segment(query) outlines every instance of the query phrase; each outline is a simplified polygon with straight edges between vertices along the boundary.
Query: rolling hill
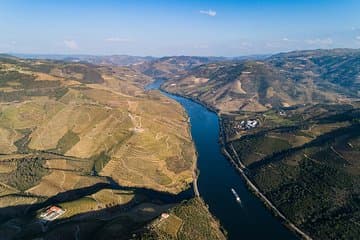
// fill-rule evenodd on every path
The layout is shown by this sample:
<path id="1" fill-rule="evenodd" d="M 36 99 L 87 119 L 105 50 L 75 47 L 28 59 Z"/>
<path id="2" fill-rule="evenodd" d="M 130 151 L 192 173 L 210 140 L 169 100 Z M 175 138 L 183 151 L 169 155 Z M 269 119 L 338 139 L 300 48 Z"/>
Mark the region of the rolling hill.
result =
<path id="1" fill-rule="evenodd" d="M 180 205 L 180 201 L 192 199 L 193 195 L 190 186 L 194 179 L 196 154 L 189 130 L 187 115 L 180 104 L 165 97 L 157 91 L 145 91 L 144 86 L 152 81 L 152 79 L 128 67 L 95 65 L 88 63 L 48 60 L 27 60 L 1 54 L 0 59 L 0 239 L 32 239 L 37 238 L 56 239 L 60 236 L 67 238 L 88 239 L 95 236 L 97 240 L 113 236 L 117 239 L 128 239 L 135 236 L 140 237 L 147 232 L 146 226 L 162 214 Z M 196 206 L 203 209 L 196 217 L 203 218 L 204 228 L 198 231 L 213 231 L 219 235 L 217 239 L 224 238 L 202 201 L 196 201 Z M 52 221 L 44 219 L 45 213 L 58 207 L 64 211 L 60 217 Z M 175 218 L 187 225 L 192 219 L 184 215 Z M 188 235 L 190 229 L 185 229 L 180 232 Z"/>
<path id="2" fill-rule="evenodd" d="M 136 69 L 144 74 L 152 77 L 159 78 L 167 79 L 176 78 L 180 75 L 184 74 L 192 68 L 200 65 L 218 61 L 225 60 L 225 58 L 219 57 L 207 57 L 185 56 L 171 56 L 169 57 L 163 57 L 155 60 L 133 65 L 132 68 Z"/>
<path id="3" fill-rule="evenodd" d="M 163 87 L 167 91 L 176 93 L 196 99 L 222 112 L 234 112 L 245 111 L 260 112 L 268 109 L 294 106 L 302 104 L 323 103 L 348 103 L 359 98 L 360 80 L 360 50 L 336 49 L 334 50 L 325 50 L 303 51 L 280 54 L 272 56 L 264 60 L 250 60 L 218 62 L 200 65 L 191 69 L 179 77 L 166 82 Z"/>
<path id="4" fill-rule="evenodd" d="M 360 122 L 360 50 L 348 49 L 335 49 L 331 50 L 310 50 L 276 54 L 263 60 L 249 60 L 216 62 L 197 66 L 176 77 L 165 82 L 161 87 L 166 90 L 196 100 L 219 113 L 223 134 L 224 146 L 255 186 L 293 223 L 314 239 L 356 239 L 360 234 L 358 226 L 360 209 L 359 202 L 360 191 L 359 186 L 360 166 L 359 158 Z"/>

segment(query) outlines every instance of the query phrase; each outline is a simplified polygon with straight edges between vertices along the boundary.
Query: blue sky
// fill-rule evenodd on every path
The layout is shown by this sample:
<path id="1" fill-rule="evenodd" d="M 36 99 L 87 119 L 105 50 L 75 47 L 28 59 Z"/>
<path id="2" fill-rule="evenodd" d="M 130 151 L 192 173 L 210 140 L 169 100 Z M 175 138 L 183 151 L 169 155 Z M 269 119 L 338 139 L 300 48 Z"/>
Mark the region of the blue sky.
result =
<path id="1" fill-rule="evenodd" d="M 73 1 L 67 0 L 58 1 L 46 0 L 2 0 L 0 4 L 0 52 L 51 54 L 119 54 L 163 56 L 168 55 L 191 55 L 234 56 L 271 53 L 290 50 L 343 47 L 360 48 L 360 1 L 350 0 L 262 0 L 223 0 L 219 1 L 181 0 L 177 1 L 107 0 L 96 1 L 86 0 Z"/>

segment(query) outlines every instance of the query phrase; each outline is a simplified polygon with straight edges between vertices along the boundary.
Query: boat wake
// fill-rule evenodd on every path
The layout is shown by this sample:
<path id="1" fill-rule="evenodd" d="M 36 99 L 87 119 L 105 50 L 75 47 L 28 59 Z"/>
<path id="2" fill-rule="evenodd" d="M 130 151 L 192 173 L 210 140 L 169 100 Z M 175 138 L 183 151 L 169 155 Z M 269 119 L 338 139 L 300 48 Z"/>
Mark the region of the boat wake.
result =
<path id="1" fill-rule="evenodd" d="M 237 202 L 241 205 L 242 205 L 242 202 L 239 196 L 236 191 L 232 188 L 231 187 L 231 191 L 235 198 Z"/>

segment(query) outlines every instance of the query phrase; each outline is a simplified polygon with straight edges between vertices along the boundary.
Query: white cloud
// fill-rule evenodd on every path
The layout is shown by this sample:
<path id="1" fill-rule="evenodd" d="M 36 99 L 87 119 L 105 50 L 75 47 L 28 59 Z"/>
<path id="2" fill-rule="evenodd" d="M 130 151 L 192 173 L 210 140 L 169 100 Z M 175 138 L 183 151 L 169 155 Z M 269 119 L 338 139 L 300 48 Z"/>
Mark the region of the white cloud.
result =
<path id="1" fill-rule="evenodd" d="M 215 13 L 217 12 L 210 9 L 208 10 L 200 10 L 200 13 L 203 14 L 213 17 L 216 16 L 217 13 Z"/>
<path id="2" fill-rule="evenodd" d="M 285 41 L 289 41 L 290 40 L 286 37 L 285 37 L 281 40 Z"/>
<path id="3" fill-rule="evenodd" d="M 360 36 L 356 36 L 356 40 L 360 41 Z"/>
<path id="4" fill-rule="evenodd" d="M 330 38 L 325 38 L 323 39 L 317 38 L 315 39 L 310 39 L 305 41 L 307 44 L 312 45 L 331 45 L 333 44 L 333 40 Z"/>
<path id="5" fill-rule="evenodd" d="M 126 38 L 114 37 L 108 37 L 110 38 L 106 38 L 105 41 L 110 42 L 130 42 L 130 39 Z"/>
<path id="6" fill-rule="evenodd" d="M 66 47 L 70 49 L 75 50 L 79 48 L 77 42 L 74 40 L 64 40 L 64 43 Z"/>

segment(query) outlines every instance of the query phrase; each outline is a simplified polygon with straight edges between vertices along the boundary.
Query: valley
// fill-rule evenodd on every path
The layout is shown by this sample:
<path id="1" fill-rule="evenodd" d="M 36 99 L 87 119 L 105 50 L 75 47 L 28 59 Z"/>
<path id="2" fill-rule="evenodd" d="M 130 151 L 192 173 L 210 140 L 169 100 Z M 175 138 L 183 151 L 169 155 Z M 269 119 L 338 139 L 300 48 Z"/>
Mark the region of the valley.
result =
<path id="1" fill-rule="evenodd" d="M 151 78 L 125 66 L 113 67 L 53 60 L 27 60 L 3 55 L 0 59 L 0 153 L 0 228 L 1 236 L 7 239 L 42 237 L 53 240 L 59 233 L 70 238 L 76 233 L 77 238 L 86 239 L 95 235 L 97 239 L 114 234 L 118 235 L 120 230 L 124 239 L 130 236 L 140 236 L 148 231 L 146 226 L 155 218 L 177 205 L 183 200 L 190 200 L 193 195 L 190 188 L 193 181 L 196 164 L 195 148 L 190 135 L 186 113 L 179 104 L 155 91 L 144 91 L 144 86 L 152 81 Z M 64 212 L 50 220 L 41 220 L 41 216 L 47 208 L 57 208 Z M 198 204 L 206 210 L 202 214 L 210 216 L 201 200 Z"/>
<path id="2" fill-rule="evenodd" d="M 357 50 L 337 49 L 329 50 L 301 51 L 275 55 L 261 61 L 221 62 L 201 65 L 179 76 L 171 78 L 161 86 L 166 91 L 181 95 L 199 102 L 218 113 L 224 133 L 223 138 L 226 150 L 238 161 L 238 166 L 244 169 L 246 175 L 252 182 L 290 221 L 315 239 L 343 239 L 356 238 L 359 234 L 357 226 L 359 222 L 358 214 L 360 209 L 357 200 L 359 196 L 358 145 L 360 129 L 359 124 L 359 84 L 357 80 L 359 57 Z M 348 73 L 344 74 L 343 69 L 352 69 Z M 244 127 L 249 123 L 254 124 L 249 127 Z"/>
<path id="3" fill-rule="evenodd" d="M 22 59 L 5 55 L 1 57 L 0 74 L 0 133 L 1 231 L 10 239 L 20 236 L 26 237 L 45 236 L 50 240 L 60 232 L 70 237 L 74 234 L 82 239 L 91 237 L 116 236 L 121 229 L 121 236 L 137 239 L 190 239 L 193 235 L 201 239 L 231 239 L 270 236 L 289 239 L 299 236 L 315 239 L 348 239 L 358 237 L 359 211 L 359 92 L 359 50 L 335 49 L 283 53 L 261 58 L 228 59 L 224 58 L 175 56 L 155 59 L 124 57 L 84 57 L 79 61 L 73 59 L 57 60 Z M 50 222 L 42 223 L 40 216 L 51 206 L 56 206 L 61 214 Z M 266 204 L 262 204 L 248 188 L 235 169 L 241 169 L 244 178 L 255 192 Z M 244 207 L 236 204 L 229 190 L 236 187 Z M 231 166 L 220 151 L 220 147 L 235 164 Z M 198 228 L 190 228 L 194 220 L 204 223 Z M 254 224 L 262 228 L 262 233 L 253 233 Z M 281 223 L 293 230 L 298 229 L 301 234 L 297 235 L 286 229 Z M 271 215 L 265 206 L 270 206 L 277 217 Z M 261 219 L 246 215 L 246 211 L 250 211 Z M 221 146 L 216 142 L 220 135 Z M 220 180 L 215 177 L 228 176 Z"/>
<path id="4" fill-rule="evenodd" d="M 154 1 L 112 0 L 90 1 L 33 1 L 1 1 L 0 8 L 0 232 L 0 240 L 254 240 L 360 240 L 360 14 L 360 1 L 351 0 L 337 1 Z"/>
<path id="5" fill-rule="evenodd" d="M 274 55 L 263 60 L 228 61 L 205 64 L 195 67 L 180 76 L 176 76 L 164 84 L 163 88 L 167 91 L 187 96 L 202 102 L 222 113 L 253 112 L 262 112 L 272 109 L 278 109 L 316 103 L 330 103 L 351 104 L 359 98 L 358 61 L 360 54 L 359 50 L 336 49 L 338 50 L 319 50 L 287 53 Z M 340 75 L 344 69 L 353 69 L 341 79 Z"/>

